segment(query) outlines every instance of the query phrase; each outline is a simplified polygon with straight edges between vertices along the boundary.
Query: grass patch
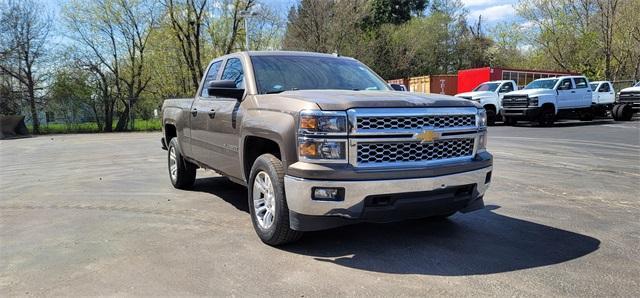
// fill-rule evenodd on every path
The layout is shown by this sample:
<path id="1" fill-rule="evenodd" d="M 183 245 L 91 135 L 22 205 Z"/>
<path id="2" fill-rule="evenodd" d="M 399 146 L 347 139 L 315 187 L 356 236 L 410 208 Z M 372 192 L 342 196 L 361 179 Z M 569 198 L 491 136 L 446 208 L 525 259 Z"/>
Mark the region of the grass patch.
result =
<path id="1" fill-rule="evenodd" d="M 95 122 L 90 122 L 88 123 L 69 124 L 59 123 L 52 123 L 40 126 L 40 134 L 58 134 L 81 133 L 99 133 L 98 127 Z M 134 121 L 134 127 L 133 131 L 160 131 L 162 127 L 161 123 L 161 119 L 155 119 L 147 120 L 139 119 Z M 32 126 L 26 126 L 32 134 L 33 131 Z M 116 121 L 113 124 L 113 129 L 115 129 Z"/>

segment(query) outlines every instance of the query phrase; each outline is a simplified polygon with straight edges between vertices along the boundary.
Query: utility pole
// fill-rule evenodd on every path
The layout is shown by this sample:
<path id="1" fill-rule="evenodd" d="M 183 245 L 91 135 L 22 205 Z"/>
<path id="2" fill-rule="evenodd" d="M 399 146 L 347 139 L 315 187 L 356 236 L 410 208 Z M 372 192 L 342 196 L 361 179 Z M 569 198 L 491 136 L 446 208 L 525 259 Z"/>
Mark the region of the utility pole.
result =
<path id="1" fill-rule="evenodd" d="M 248 51 L 250 50 L 249 25 L 249 21 L 250 17 L 257 16 L 258 16 L 258 13 L 247 10 L 242 10 L 244 11 L 240 11 L 239 15 L 243 17 L 244 17 L 245 37 L 245 50 Z"/>

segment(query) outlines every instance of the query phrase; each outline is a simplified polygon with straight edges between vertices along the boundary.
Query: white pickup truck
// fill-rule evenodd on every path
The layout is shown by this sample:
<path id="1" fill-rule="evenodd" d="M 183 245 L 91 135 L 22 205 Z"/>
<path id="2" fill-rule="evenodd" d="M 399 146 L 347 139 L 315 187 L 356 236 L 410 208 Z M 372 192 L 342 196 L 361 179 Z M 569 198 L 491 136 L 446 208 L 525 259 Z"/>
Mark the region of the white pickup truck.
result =
<path id="1" fill-rule="evenodd" d="M 611 109 L 611 104 L 601 104 L 593 102 L 594 98 L 592 90 L 586 77 L 582 76 L 559 76 L 561 77 L 547 78 L 535 80 L 528 84 L 524 89 L 508 93 L 503 96 L 502 105 L 502 114 L 506 124 L 514 124 L 519 120 L 523 120 L 538 121 L 541 126 L 551 126 L 559 118 L 572 118 L 576 117 L 582 120 L 587 121 L 591 120 L 600 113 L 604 113 Z"/>
<path id="2" fill-rule="evenodd" d="M 634 113 L 640 113 L 640 81 L 632 87 L 624 88 L 618 93 L 618 97 L 614 107 L 612 113 L 614 120 L 619 121 L 627 121 L 632 120 Z"/>
<path id="3" fill-rule="evenodd" d="M 479 85 L 470 92 L 466 92 L 457 94 L 454 96 L 478 102 L 483 106 L 487 113 L 488 121 L 488 125 L 494 125 L 496 120 L 500 117 L 501 113 L 502 105 L 501 101 L 504 94 L 518 90 L 516 82 L 512 80 L 500 80 L 496 81 L 492 81 L 483 83 Z"/>

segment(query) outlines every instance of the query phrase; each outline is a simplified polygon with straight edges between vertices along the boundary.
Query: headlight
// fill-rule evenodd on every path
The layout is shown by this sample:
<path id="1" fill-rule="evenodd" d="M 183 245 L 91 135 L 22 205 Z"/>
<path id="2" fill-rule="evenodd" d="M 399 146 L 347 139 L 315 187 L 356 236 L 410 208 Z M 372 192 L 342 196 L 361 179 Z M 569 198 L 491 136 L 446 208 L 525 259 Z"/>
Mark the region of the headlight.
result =
<path id="1" fill-rule="evenodd" d="M 300 112 L 298 127 L 298 150 L 299 160 L 303 161 L 325 163 L 347 163 L 347 139 L 342 137 L 347 137 L 347 117 L 346 112 L 310 110 L 305 110 Z"/>
<path id="2" fill-rule="evenodd" d="M 530 97 L 528 101 L 528 105 L 531 106 L 537 107 L 538 106 L 538 102 L 539 102 L 537 97 Z"/>
<path id="3" fill-rule="evenodd" d="M 333 140 L 309 138 L 304 138 L 302 137 L 298 139 L 298 151 L 300 160 L 327 162 L 346 162 L 346 140 Z"/>
<path id="4" fill-rule="evenodd" d="M 478 119 L 477 121 L 478 127 L 486 127 L 487 125 L 487 117 L 486 110 L 482 109 L 479 109 L 477 113 L 477 117 Z"/>
<path id="5" fill-rule="evenodd" d="M 345 112 L 329 112 L 309 110 L 300 111 L 299 124 L 299 134 L 346 134 L 347 130 L 347 120 Z"/>

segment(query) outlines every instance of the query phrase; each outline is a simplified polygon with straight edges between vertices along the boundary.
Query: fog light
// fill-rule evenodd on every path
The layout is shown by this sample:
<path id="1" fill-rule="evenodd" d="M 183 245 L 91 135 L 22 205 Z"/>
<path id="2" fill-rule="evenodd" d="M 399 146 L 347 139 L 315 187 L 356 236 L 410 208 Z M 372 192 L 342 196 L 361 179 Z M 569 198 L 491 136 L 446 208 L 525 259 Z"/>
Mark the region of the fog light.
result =
<path id="1" fill-rule="evenodd" d="M 313 192 L 312 197 L 313 200 L 334 201 L 342 201 L 344 197 L 344 189 L 340 188 L 325 188 L 315 187 L 317 188 L 313 188 Z"/>

